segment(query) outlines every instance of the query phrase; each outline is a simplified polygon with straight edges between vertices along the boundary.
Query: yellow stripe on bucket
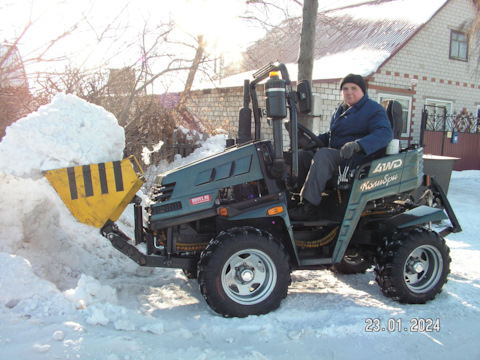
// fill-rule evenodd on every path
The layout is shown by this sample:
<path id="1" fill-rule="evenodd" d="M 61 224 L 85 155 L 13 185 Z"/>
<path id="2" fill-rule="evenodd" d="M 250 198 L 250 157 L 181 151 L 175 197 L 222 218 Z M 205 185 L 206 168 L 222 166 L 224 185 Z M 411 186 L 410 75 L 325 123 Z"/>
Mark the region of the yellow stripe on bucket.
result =
<path id="1" fill-rule="evenodd" d="M 45 171 L 44 174 L 71 212 L 80 222 L 100 228 L 109 220 L 116 221 L 144 183 L 143 172 L 135 158 L 131 157 L 124 160 Z M 138 167 L 141 173 L 137 174 L 134 169 L 134 163 Z"/>

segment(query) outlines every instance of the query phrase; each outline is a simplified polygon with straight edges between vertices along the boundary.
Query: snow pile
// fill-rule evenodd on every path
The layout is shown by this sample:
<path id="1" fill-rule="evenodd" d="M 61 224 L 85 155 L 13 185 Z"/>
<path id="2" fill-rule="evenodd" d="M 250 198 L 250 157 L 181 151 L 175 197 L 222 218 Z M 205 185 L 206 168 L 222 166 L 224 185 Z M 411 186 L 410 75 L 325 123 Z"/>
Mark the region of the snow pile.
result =
<path id="1" fill-rule="evenodd" d="M 32 266 L 35 274 L 53 283 L 55 287 L 62 290 L 74 286 L 79 276 L 83 273 L 95 276 L 99 273 L 105 273 L 106 268 L 116 267 L 135 272 L 136 266 L 125 259 L 118 256 L 109 242 L 100 235 L 97 229 L 78 223 L 72 216 L 49 183 L 42 175 L 42 170 L 117 160 L 122 159 L 125 142 L 124 132 L 113 115 L 98 106 L 86 102 L 72 95 L 59 94 L 55 97 L 51 103 L 11 125 L 0 143 L 0 203 L 5 205 L 0 208 L 0 216 L 2 223 L 0 230 L 0 252 L 23 256 Z"/>
<path id="2" fill-rule="evenodd" d="M 164 160 L 160 161 L 158 165 L 154 166 L 151 166 L 145 170 L 145 175 L 146 181 L 145 188 L 150 189 L 157 174 L 160 174 L 172 170 L 189 163 L 200 160 L 208 156 L 214 155 L 224 150 L 227 136 L 226 134 L 218 134 L 208 138 L 202 143 L 200 147 L 194 150 L 188 157 L 184 158 L 179 154 L 176 154 L 172 162 L 168 162 Z M 145 160 L 145 158 L 149 159 L 149 157 L 143 158 L 144 163 L 148 164 Z"/>
<path id="3" fill-rule="evenodd" d="M 94 325 L 100 325 L 105 326 L 113 322 L 115 330 L 130 331 L 135 330 L 135 325 L 127 318 L 129 317 L 127 309 L 123 307 L 117 306 L 118 299 L 116 290 L 108 285 L 103 285 L 97 280 L 90 276 L 82 275 L 78 282 L 78 286 L 74 289 L 70 289 L 64 292 L 65 298 L 75 305 L 76 308 L 83 310 L 83 315 L 87 324 Z"/>
<path id="4" fill-rule="evenodd" d="M 115 289 L 108 286 L 104 287 L 95 279 L 90 276 L 82 275 L 79 280 L 77 288 L 65 291 L 65 297 L 73 303 L 75 303 L 77 308 L 86 308 L 92 304 L 106 302 L 116 304 L 117 302 L 117 295 Z"/>
<path id="5" fill-rule="evenodd" d="M 123 128 L 119 126 L 116 118 L 101 107 L 91 104 L 73 95 L 58 94 L 50 104 L 43 106 L 37 111 L 16 122 L 6 129 L 6 135 L 0 143 L 0 171 L 20 177 L 37 179 L 41 177 L 41 171 L 79 165 L 103 162 L 122 159 L 125 145 L 125 137 Z"/>
<path id="6" fill-rule="evenodd" d="M 42 174 L 42 170 L 118 160 L 122 158 L 125 144 L 124 132 L 113 115 L 72 95 L 60 94 L 49 104 L 10 126 L 0 145 L 0 217 L 2 225 L 0 229 L 0 315 L 6 315 L 2 323 L 16 314 L 43 319 L 54 316 L 74 316 L 89 325 L 112 326 L 115 330 L 132 331 L 138 327 L 130 320 L 137 312 L 118 305 L 118 291 L 125 282 L 122 278 L 149 277 L 155 270 L 142 268 L 122 255 L 112 247 L 109 241 L 100 235 L 98 230 L 80 223 L 74 219 L 57 194 Z M 177 158 L 174 166 L 203 157 L 212 152 L 222 151 L 223 147 L 211 141 L 205 151 L 198 151 L 188 160 Z M 117 222 L 127 232 L 133 233 L 133 210 L 129 207 Z M 163 322 L 154 321 L 144 323 L 140 330 L 145 333 L 160 334 L 164 332 Z M 179 299 L 179 294 L 169 289 L 164 304 L 169 304 Z M 50 352 L 51 345 L 34 344 L 33 350 L 40 353 Z M 51 337 L 56 341 L 64 341 L 65 330 L 58 330 Z M 76 323 L 72 326 L 78 331 L 83 331 L 83 326 Z M 9 331 L 0 334 L 0 346 Z M 166 271 L 167 279 L 174 279 L 174 273 Z M 103 283 L 111 281 L 114 287 Z M 225 139 L 217 137 L 218 142 Z"/>
<path id="7" fill-rule="evenodd" d="M 153 153 L 157 152 L 161 149 L 165 142 L 161 141 L 159 143 L 153 146 L 152 150 L 150 150 L 146 147 L 143 147 L 141 155 L 142 160 L 144 164 L 149 165 L 150 165 L 150 155 Z"/>
<path id="8" fill-rule="evenodd" d="M 0 228 L 0 251 L 23 256 L 32 266 L 36 274 L 52 282 L 60 289 L 71 287 L 82 273 L 94 275 L 106 267 L 119 266 L 123 262 L 116 256 L 108 241 L 99 235 L 98 230 L 78 223 L 70 214 L 54 190 L 40 172 L 48 169 L 117 160 L 122 159 L 125 142 L 124 132 L 113 115 L 102 108 L 88 103 L 72 95 L 60 94 L 49 104 L 10 126 L 0 144 L 0 203 L 5 204 L 0 209 L 2 224 Z M 126 269 L 134 269 L 132 265 L 126 265 Z"/>
<path id="9" fill-rule="evenodd" d="M 65 300 L 59 290 L 51 283 L 35 275 L 29 262 L 25 259 L 19 256 L 4 253 L 0 253 L 0 261 L 2 274 L 0 278 L 0 306 L 4 306 L 8 308 L 16 308 L 16 311 L 20 311 L 26 313 L 36 313 L 39 315 L 48 316 L 54 314 L 60 314 L 66 312 L 70 309 L 69 305 Z"/>

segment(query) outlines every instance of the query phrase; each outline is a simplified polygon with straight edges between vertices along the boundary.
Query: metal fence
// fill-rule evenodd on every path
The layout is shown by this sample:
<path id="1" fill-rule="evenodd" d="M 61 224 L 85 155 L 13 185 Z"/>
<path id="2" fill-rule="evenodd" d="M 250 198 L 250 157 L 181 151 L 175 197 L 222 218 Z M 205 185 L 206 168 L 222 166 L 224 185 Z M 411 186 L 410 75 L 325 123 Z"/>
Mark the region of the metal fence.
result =
<path id="1" fill-rule="evenodd" d="M 445 157 L 456 158 L 454 169 L 458 171 L 465 170 L 480 169 L 480 158 L 477 156 L 480 152 L 480 127 L 478 114 L 465 112 L 448 114 L 446 108 L 437 106 L 425 106 L 422 112 L 422 126 L 420 136 L 420 143 L 424 148 L 424 154 L 438 155 Z"/>
<path id="2" fill-rule="evenodd" d="M 467 133 L 476 134 L 480 133 L 480 122 L 478 114 L 470 113 L 463 111 L 460 113 L 456 113 L 448 114 L 446 107 L 426 105 L 422 111 L 422 118 L 423 130 L 427 131 L 448 132 Z"/>
<path id="3" fill-rule="evenodd" d="M 202 142 L 206 139 L 206 135 L 193 131 L 186 130 L 184 127 L 180 129 L 175 129 L 169 142 L 166 138 L 165 141 L 165 145 L 161 149 L 157 161 L 161 159 L 167 160 L 168 162 L 172 162 L 178 154 L 182 157 L 186 157 L 200 147 Z"/>

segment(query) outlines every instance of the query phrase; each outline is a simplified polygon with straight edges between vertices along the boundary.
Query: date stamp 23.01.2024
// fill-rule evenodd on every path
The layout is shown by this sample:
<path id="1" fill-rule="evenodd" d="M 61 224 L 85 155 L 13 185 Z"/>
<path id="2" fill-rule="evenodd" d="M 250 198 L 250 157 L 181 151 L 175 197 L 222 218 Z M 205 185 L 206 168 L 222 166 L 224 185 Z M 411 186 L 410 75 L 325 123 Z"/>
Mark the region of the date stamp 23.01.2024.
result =
<path id="1" fill-rule="evenodd" d="M 413 318 L 407 323 L 401 318 L 390 318 L 386 320 L 382 320 L 378 318 L 367 318 L 365 321 L 365 332 L 434 332 L 440 332 L 440 319 L 438 318 L 434 319 L 430 318 Z"/>

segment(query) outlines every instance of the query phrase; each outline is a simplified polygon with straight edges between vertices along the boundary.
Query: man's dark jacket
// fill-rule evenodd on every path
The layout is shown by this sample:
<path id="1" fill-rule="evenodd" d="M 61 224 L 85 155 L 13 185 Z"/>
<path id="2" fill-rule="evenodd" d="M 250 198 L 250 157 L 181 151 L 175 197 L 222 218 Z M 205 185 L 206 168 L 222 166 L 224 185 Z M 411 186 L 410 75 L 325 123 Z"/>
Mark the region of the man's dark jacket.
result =
<path id="1" fill-rule="evenodd" d="M 331 120 L 329 132 L 319 135 L 320 140 L 327 146 L 333 148 L 340 149 L 345 143 L 356 140 L 361 146 L 363 151 L 359 154 L 355 154 L 353 163 L 360 164 L 374 157 L 378 152 L 383 150 L 393 138 L 393 131 L 385 110 L 381 105 L 370 99 L 366 93 L 354 106 L 345 110 L 346 106 L 343 103 L 335 109 Z"/>

